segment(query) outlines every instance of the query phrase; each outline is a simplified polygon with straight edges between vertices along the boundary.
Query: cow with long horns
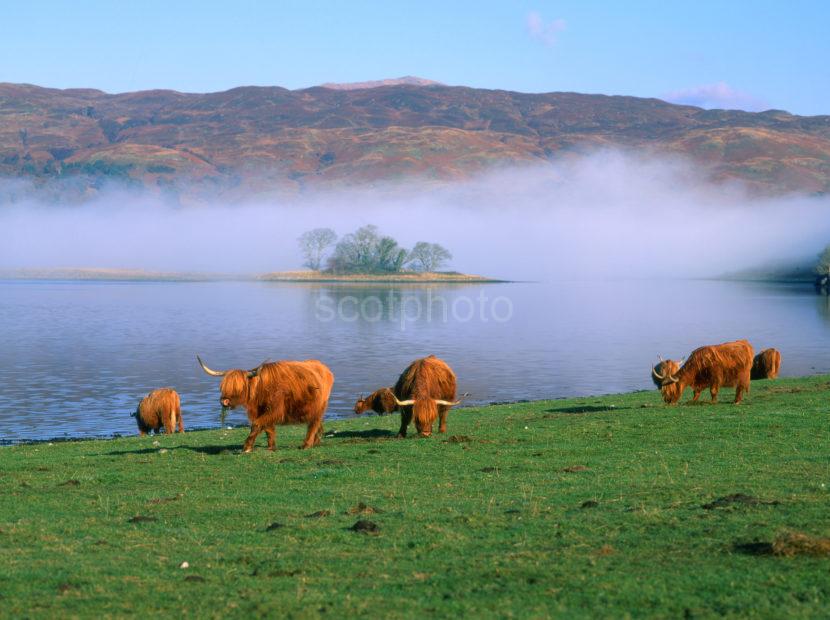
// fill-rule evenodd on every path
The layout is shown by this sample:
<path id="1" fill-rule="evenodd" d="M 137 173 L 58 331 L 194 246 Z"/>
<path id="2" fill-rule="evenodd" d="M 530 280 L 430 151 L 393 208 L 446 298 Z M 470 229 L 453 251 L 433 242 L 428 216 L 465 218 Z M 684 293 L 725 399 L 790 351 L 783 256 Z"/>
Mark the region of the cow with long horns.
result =
<path id="1" fill-rule="evenodd" d="M 153 430 L 157 435 L 163 426 L 166 434 L 173 434 L 178 426 L 178 432 L 184 432 L 183 422 L 181 413 L 180 398 L 177 392 L 171 388 L 161 388 L 152 391 L 141 400 L 135 412 L 131 415 L 135 417 L 140 435 L 144 436 Z"/>
<path id="2" fill-rule="evenodd" d="M 781 363 L 781 355 L 779 351 L 773 348 L 768 348 L 756 355 L 753 361 L 751 376 L 751 380 L 768 379 L 774 379 L 778 377 Z"/>
<path id="3" fill-rule="evenodd" d="M 306 449 L 319 444 L 323 434 L 322 423 L 335 377 L 328 367 L 318 360 L 265 362 L 251 370 L 238 369 L 223 371 L 210 370 L 197 355 L 197 360 L 204 371 L 211 376 L 222 377 L 220 388 L 220 401 L 223 411 L 244 405 L 251 425 L 251 431 L 243 446 L 243 452 L 252 452 L 257 436 L 263 431 L 267 434 L 268 450 L 275 450 L 275 429 L 276 425 L 298 424 L 307 423 L 307 433 L 301 448 Z"/>
<path id="4" fill-rule="evenodd" d="M 693 393 L 692 402 L 696 402 L 704 389 L 709 388 L 713 404 L 716 400 L 720 387 L 736 387 L 734 404 L 740 404 L 744 392 L 749 392 L 751 370 L 753 362 L 753 348 L 747 340 L 739 340 L 733 342 L 701 347 L 693 351 L 679 369 L 673 372 L 666 369 L 651 368 L 653 379 L 658 382 L 664 401 L 669 404 L 677 403 L 686 387 L 692 387 Z"/>
<path id="5" fill-rule="evenodd" d="M 398 436 L 402 438 L 406 436 L 409 423 L 414 419 L 416 428 L 420 436 L 427 437 L 431 435 L 434 422 L 439 419 L 439 433 L 445 433 L 447 416 L 451 407 L 459 404 L 462 400 L 455 400 L 457 382 L 455 374 L 447 363 L 431 354 L 430 356 L 413 361 L 401 374 L 394 388 L 381 388 L 367 398 L 360 398 L 355 405 L 355 413 L 359 414 L 371 409 L 379 413 L 390 413 L 397 410 L 401 411 L 401 423 Z"/>

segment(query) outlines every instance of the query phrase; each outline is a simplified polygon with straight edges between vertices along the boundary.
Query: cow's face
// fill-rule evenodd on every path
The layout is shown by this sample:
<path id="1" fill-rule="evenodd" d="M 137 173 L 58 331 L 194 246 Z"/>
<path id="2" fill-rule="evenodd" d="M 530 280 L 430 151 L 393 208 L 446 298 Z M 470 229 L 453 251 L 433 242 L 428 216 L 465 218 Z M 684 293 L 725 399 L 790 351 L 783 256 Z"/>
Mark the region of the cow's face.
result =
<path id="1" fill-rule="evenodd" d="M 678 402 L 685 386 L 679 382 L 669 383 L 661 387 L 661 394 L 665 403 L 670 404 L 674 404 Z"/>
<path id="2" fill-rule="evenodd" d="M 231 370 L 226 373 L 222 379 L 220 386 L 220 403 L 223 408 L 234 408 L 246 404 L 248 398 L 249 388 L 249 380 L 247 371 L 239 370 Z"/>
<path id="3" fill-rule="evenodd" d="M 370 407 L 368 403 L 368 399 L 361 396 L 356 402 L 354 406 L 354 414 L 360 415 L 367 411 Z"/>

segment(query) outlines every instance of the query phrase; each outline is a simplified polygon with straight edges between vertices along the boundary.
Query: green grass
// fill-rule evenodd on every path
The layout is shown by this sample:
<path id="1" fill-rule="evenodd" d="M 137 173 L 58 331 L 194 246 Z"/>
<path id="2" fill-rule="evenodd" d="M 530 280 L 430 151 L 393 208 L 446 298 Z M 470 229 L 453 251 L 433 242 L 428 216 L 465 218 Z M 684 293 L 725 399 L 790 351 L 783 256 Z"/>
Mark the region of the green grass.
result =
<path id="1" fill-rule="evenodd" d="M 253 455 L 238 454 L 247 430 L 192 432 L 184 435 L 17 446 L 0 449 L 0 615 L 7 617 L 88 617 L 183 613 L 192 617 L 261 616 L 279 617 L 416 616 L 535 617 L 826 617 L 830 606 L 830 558 L 761 556 L 743 553 L 735 546 L 756 540 L 769 542 L 785 530 L 830 537 L 830 444 L 828 440 L 830 376 L 757 383 L 745 404 L 732 407 L 726 390 L 719 405 L 663 407 L 657 391 L 600 397 L 457 410 L 450 414 L 448 436 L 394 440 L 398 416 L 330 422 L 321 448 L 299 452 L 303 428 L 281 428 L 275 454 L 264 450 L 264 437 Z M 740 504 L 705 510 L 701 505 L 736 492 L 774 503 Z M 380 526 L 376 535 L 352 532 L 349 528 L 360 518 Z M 369 515 L 345 514 L 361 501 L 383 511 Z M 128 522 L 138 514 L 156 521 Z"/>

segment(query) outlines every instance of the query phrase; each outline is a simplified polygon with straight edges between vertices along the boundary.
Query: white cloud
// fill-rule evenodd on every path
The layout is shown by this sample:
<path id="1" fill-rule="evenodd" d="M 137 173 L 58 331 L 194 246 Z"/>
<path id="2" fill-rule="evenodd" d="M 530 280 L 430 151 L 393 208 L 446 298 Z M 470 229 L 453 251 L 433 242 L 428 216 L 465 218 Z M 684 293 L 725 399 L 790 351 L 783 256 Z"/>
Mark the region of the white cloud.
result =
<path id="1" fill-rule="evenodd" d="M 532 11 L 527 15 L 526 22 L 527 31 L 531 38 L 538 40 L 548 46 L 553 46 L 557 41 L 559 33 L 565 30 L 566 26 L 566 22 L 562 18 L 546 22 L 539 12 Z"/>
<path id="2" fill-rule="evenodd" d="M 702 85 L 670 92 L 662 96 L 665 100 L 673 103 L 691 105 L 709 109 L 713 108 L 736 109 L 751 111 L 761 111 L 769 107 L 765 102 L 747 93 L 735 89 L 725 82 L 721 81 L 715 83 Z"/>

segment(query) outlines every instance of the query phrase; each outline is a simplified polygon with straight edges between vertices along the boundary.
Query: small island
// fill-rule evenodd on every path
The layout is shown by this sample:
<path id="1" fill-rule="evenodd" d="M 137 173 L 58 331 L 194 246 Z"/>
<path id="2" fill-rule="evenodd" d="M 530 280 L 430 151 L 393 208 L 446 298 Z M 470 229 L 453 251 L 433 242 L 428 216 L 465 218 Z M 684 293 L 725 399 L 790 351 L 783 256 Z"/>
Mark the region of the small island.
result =
<path id="1" fill-rule="evenodd" d="M 264 274 L 258 277 L 259 280 L 277 282 L 296 282 L 300 283 L 319 282 L 324 283 L 337 282 L 360 283 L 412 283 L 417 284 L 440 283 L 503 283 L 508 281 L 455 272 L 402 272 L 391 274 L 336 274 L 323 271 L 296 271 L 276 272 Z"/>
<path id="2" fill-rule="evenodd" d="M 298 238 L 298 242 L 307 271 L 274 272 L 262 275 L 258 279 L 267 281 L 290 282 L 403 283 L 493 283 L 506 281 L 481 276 L 441 270 L 452 258 L 451 252 L 439 244 L 419 240 L 411 250 L 403 249 L 394 238 L 380 234 L 376 225 L 366 225 L 338 240 L 337 234 L 331 228 L 317 228 L 306 232 Z"/>

